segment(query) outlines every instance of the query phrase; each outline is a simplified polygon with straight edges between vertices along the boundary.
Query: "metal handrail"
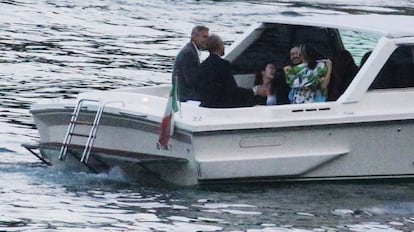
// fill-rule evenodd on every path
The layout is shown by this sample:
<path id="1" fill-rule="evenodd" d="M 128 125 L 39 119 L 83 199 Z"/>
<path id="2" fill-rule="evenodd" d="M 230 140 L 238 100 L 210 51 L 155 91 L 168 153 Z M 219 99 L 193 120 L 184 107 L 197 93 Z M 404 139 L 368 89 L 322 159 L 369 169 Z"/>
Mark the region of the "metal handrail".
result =
<path id="1" fill-rule="evenodd" d="M 100 100 L 88 99 L 80 99 L 77 103 L 77 104 L 72 114 L 68 128 L 66 132 L 58 158 L 63 161 L 66 157 L 67 155 L 68 145 L 70 144 L 75 126 L 77 120 L 81 110 L 83 103 L 88 102 L 94 102 L 99 103 L 100 107 L 102 105 Z M 89 136 L 88 139 L 89 141 Z"/>

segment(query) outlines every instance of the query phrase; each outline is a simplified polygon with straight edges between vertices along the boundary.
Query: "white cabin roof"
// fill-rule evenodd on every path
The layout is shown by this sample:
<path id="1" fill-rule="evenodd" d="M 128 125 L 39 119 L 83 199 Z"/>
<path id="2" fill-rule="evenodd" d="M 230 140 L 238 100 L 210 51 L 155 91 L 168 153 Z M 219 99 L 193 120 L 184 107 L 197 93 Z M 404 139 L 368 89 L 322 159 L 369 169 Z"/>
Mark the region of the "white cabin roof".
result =
<path id="1" fill-rule="evenodd" d="M 390 38 L 414 36 L 414 16 L 392 15 L 344 15 L 326 15 L 304 16 L 289 16 L 283 15 L 277 16 L 268 21 L 271 23 L 298 25 L 315 26 L 342 29 L 346 29 L 376 33 L 378 33 Z"/>

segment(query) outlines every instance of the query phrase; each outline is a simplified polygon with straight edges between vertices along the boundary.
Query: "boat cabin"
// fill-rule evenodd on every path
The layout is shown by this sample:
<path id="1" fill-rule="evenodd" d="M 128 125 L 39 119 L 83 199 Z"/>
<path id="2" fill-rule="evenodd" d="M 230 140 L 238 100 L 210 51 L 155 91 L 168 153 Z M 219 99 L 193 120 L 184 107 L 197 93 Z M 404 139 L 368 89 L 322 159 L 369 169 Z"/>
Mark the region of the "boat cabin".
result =
<path id="1" fill-rule="evenodd" d="M 355 97 L 361 96 L 367 90 L 405 88 L 414 87 L 414 32 L 410 30 L 413 26 L 410 20 L 402 16 L 392 16 L 380 15 L 376 17 L 361 15 L 339 15 L 334 17 L 297 16 L 285 17 L 274 22 L 266 22 L 255 25 L 243 35 L 241 40 L 234 42 L 225 58 L 231 62 L 236 81 L 242 87 L 249 88 L 254 85 L 255 74 L 266 63 L 273 62 L 280 71 L 290 62 L 289 52 L 292 47 L 300 42 L 313 45 L 323 58 L 331 59 L 336 52 L 343 50 L 350 52 L 355 63 L 359 69 L 357 76 L 367 79 L 360 82 L 358 87 L 362 91 L 341 99 L 345 101 L 356 101 Z M 362 68 L 364 62 L 369 68 Z M 334 69 L 337 64 L 333 63 Z"/>

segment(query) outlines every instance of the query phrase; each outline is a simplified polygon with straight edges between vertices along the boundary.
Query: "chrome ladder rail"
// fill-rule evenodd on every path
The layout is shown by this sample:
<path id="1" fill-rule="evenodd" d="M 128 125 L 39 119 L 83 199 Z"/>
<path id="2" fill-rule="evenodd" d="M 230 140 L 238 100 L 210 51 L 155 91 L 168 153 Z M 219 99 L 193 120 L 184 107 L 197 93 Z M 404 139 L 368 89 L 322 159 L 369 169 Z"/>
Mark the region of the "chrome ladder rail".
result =
<path id="1" fill-rule="evenodd" d="M 97 131 L 99 124 L 105 105 L 100 103 L 96 114 L 86 143 L 85 148 L 81 157 L 80 162 L 87 164 L 92 147 L 96 137 Z"/>
<path id="2" fill-rule="evenodd" d="M 60 150 L 59 159 L 64 161 L 67 155 L 69 145 L 73 136 L 87 137 L 88 138 L 80 161 L 86 164 L 88 160 L 96 135 L 100 120 L 104 109 L 104 105 L 99 100 L 87 99 L 80 99 L 77 104 L 72 114 L 68 128 L 63 141 L 62 146 Z M 99 104 L 98 110 L 97 111 L 93 123 L 89 122 L 82 122 L 77 120 L 79 116 L 84 102 L 95 102 Z M 90 125 L 91 129 L 88 135 L 74 133 L 75 127 L 80 124 Z"/>

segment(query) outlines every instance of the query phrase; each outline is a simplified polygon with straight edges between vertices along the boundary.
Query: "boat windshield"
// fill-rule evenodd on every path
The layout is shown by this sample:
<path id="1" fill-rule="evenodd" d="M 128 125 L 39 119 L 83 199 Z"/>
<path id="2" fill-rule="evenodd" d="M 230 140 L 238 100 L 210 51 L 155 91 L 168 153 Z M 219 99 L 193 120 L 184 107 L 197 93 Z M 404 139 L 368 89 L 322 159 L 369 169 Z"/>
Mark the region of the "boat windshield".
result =
<path id="1" fill-rule="evenodd" d="M 349 30 L 339 30 L 339 34 L 342 41 L 345 49 L 350 52 L 355 62 L 359 66 L 361 66 L 367 57 L 366 56 L 374 49 L 378 42 L 381 37 L 380 35 Z"/>

